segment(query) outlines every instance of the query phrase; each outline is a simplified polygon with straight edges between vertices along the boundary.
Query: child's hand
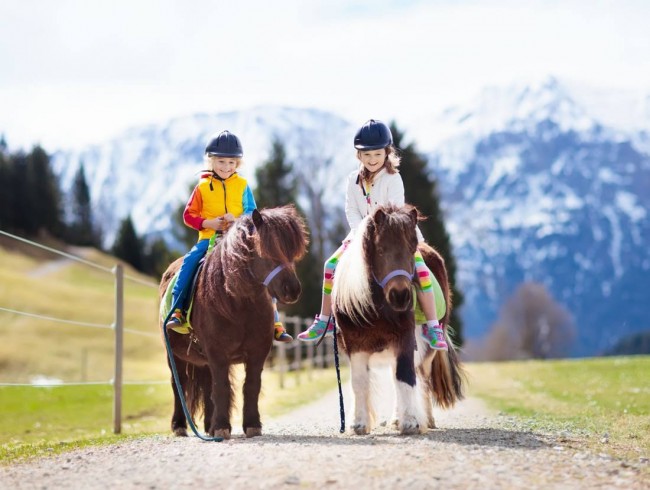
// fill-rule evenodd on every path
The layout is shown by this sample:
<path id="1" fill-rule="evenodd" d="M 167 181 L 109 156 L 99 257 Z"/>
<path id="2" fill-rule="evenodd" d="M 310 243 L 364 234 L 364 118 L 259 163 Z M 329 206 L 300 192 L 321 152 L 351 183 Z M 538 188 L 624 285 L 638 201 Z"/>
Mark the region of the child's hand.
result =
<path id="1" fill-rule="evenodd" d="M 222 218 L 228 222 L 231 223 L 235 221 L 235 217 L 230 213 L 226 213 Z"/>
<path id="2" fill-rule="evenodd" d="M 212 218 L 214 219 L 204 220 L 202 224 L 203 228 L 212 229 L 216 231 L 222 231 L 228 228 L 229 224 L 228 222 L 221 218 Z"/>

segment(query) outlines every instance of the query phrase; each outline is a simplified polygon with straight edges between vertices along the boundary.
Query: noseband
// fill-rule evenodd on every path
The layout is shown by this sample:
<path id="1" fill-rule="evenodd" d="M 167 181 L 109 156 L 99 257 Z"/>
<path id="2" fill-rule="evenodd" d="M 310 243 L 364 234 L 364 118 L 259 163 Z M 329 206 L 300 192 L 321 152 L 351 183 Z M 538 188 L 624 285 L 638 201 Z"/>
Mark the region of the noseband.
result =
<path id="1" fill-rule="evenodd" d="M 265 287 L 268 287 L 269 285 L 276 276 L 285 268 L 290 264 L 281 264 L 277 266 L 272 270 L 269 273 L 265 279 L 262 283 Z"/>
<path id="2" fill-rule="evenodd" d="M 402 276 L 407 277 L 411 282 L 414 276 L 414 272 L 409 273 L 407 270 L 398 269 L 393 271 L 386 275 L 382 281 L 379 281 L 373 272 L 372 274 L 375 281 L 382 289 L 385 288 L 386 284 L 393 278 L 398 276 Z"/>

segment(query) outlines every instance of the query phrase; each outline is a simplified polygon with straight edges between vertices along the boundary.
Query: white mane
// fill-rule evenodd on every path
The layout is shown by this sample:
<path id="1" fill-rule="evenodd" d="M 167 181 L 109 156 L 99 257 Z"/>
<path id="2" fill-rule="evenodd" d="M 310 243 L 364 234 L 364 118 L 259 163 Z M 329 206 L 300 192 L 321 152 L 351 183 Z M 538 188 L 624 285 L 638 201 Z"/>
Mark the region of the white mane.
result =
<path id="1" fill-rule="evenodd" d="M 333 302 L 338 309 L 355 321 L 369 322 L 367 314 L 376 314 L 375 308 L 373 304 L 370 286 L 370 275 L 363 248 L 364 238 L 367 232 L 369 217 L 367 215 L 357 228 L 355 235 L 348 247 L 340 259 L 335 272 L 332 296 Z"/>

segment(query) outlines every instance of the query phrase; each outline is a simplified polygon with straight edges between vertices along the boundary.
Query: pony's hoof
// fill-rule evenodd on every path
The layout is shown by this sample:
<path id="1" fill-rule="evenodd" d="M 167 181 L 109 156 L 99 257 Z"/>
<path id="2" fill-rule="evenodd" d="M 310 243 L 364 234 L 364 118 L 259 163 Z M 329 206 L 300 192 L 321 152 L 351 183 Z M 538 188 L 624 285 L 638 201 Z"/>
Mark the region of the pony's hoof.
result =
<path id="1" fill-rule="evenodd" d="M 263 435 L 262 434 L 262 428 L 260 427 L 248 427 L 250 428 L 246 428 L 245 433 L 246 437 L 249 438 L 259 436 Z"/>
<path id="2" fill-rule="evenodd" d="M 186 428 L 185 428 L 180 427 L 173 430 L 173 434 L 178 437 L 186 437 L 188 436 Z"/>
<path id="3" fill-rule="evenodd" d="M 399 428 L 401 435 L 414 435 L 419 434 L 423 432 L 420 425 L 415 418 L 411 418 L 407 417 L 401 424 Z"/>
<path id="4" fill-rule="evenodd" d="M 429 417 L 428 423 L 427 425 L 428 429 L 436 429 L 437 427 L 435 421 L 433 417 L 431 417 L 430 419 Z"/>
<path id="5" fill-rule="evenodd" d="M 351 427 L 356 435 L 368 435 L 370 431 L 369 432 L 369 428 L 365 425 L 359 424 L 355 424 Z"/>
<path id="6" fill-rule="evenodd" d="M 213 436 L 216 437 L 220 437 L 224 439 L 225 440 L 227 440 L 231 438 L 231 431 L 228 429 L 217 429 L 216 431 L 215 429 Z"/>

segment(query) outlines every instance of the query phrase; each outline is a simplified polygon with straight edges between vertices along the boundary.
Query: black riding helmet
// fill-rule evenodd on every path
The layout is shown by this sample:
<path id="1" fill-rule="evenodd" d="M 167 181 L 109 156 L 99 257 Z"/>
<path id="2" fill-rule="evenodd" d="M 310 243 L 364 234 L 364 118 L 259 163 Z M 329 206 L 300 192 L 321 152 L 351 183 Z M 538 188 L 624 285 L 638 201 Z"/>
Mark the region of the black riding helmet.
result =
<path id="1" fill-rule="evenodd" d="M 237 158 L 243 157 L 243 149 L 239 138 L 235 135 L 226 130 L 211 137 L 206 147 L 205 152 L 211 156 Z"/>
<path id="2" fill-rule="evenodd" d="M 357 132 L 354 139 L 354 147 L 358 150 L 373 150 L 385 148 L 393 143 L 392 133 L 387 125 L 380 121 L 372 119 L 364 124 Z"/>

